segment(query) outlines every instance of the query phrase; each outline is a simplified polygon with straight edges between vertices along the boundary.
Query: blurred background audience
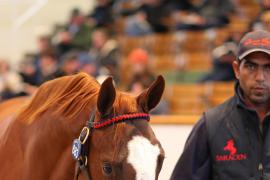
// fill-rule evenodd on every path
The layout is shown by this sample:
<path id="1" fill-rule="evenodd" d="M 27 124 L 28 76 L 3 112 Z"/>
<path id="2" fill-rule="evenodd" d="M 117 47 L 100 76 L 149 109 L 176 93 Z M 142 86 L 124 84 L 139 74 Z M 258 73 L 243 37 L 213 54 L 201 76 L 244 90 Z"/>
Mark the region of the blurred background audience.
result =
<path id="1" fill-rule="evenodd" d="M 25 95 L 23 81 L 21 76 L 16 71 L 12 70 L 7 60 L 5 59 L 0 59 L 0 100 L 4 100 L 15 97 Z"/>
<path id="2" fill-rule="evenodd" d="M 115 83 L 123 90 L 127 90 L 136 95 L 149 86 L 158 74 L 162 74 L 166 78 L 167 86 L 163 102 L 153 113 L 169 113 L 174 114 L 184 111 L 180 101 L 185 102 L 186 107 L 192 100 L 193 92 L 197 98 L 194 105 L 188 107 L 194 109 L 199 104 L 203 104 L 202 109 L 191 111 L 198 113 L 220 101 L 220 96 L 218 101 L 214 98 L 215 90 L 215 83 L 209 86 L 209 82 L 225 82 L 232 83 L 235 78 L 230 64 L 235 60 L 235 49 L 242 34 L 252 29 L 270 29 L 270 0 L 264 0 L 180 0 L 96 0 L 95 7 L 90 11 L 86 13 L 75 7 L 70 11 L 67 20 L 54 26 L 49 34 L 41 34 L 37 40 L 36 51 L 26 53 L 19 62 L 16 70 L 12 68 L 6 59 L 0 59 L 0 85 L 1 101 L 12 97 L 35 93 L 36 89 L 43 83 L 49 80 L 66 75 L 70 75 L 82 71 L 94 76 L 100 81 L 108 76 L 113 76 Z M 190 94 L 188 102 L 185 101 L 185 96 L 180 96 L 184 88 L 186 94 Z M 201 87 L 190 91 L 189 86 L 197 87 L 198 83 Z"/>

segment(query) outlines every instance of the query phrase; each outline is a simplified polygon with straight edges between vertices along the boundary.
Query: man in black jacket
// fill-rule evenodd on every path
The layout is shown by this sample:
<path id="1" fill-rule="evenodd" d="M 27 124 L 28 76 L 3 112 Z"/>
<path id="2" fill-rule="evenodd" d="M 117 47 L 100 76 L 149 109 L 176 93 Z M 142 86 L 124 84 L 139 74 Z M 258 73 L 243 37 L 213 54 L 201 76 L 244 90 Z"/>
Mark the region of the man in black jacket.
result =
<path id="1" fill-rule="evenodd" d="M 187 141 L 183 152 L 175 167 L 170 180 L 270 180 L 270 131 L 269 127 L 270 121 L 270 33 L 265 31 L 254 31 L 246 34 L 241 40 L 238 49 L 237 60 L 233 62 L 233 67 L 237 81 L 235 87 L 235 95 L 222 104 L 206 112 L 197 123 L 194 127 Z"/>

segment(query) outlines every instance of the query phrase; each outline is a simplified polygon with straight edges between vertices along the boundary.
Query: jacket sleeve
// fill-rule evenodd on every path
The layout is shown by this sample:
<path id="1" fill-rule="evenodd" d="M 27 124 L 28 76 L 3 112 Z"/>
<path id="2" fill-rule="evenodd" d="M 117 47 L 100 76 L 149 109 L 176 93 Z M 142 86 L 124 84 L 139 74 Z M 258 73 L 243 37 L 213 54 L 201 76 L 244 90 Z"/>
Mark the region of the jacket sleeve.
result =
<path id="1" fill-rule="evenodd" d="M 183 152 L 178 161 L 175 167 L 171 176 L 170 180 L 210 180 L 211 178 L 211 174 L 210 153 L 207 139 L 206 122 L 204 118 L 201 118 L 194 127 L 191 132 L 186 142 Z"/>

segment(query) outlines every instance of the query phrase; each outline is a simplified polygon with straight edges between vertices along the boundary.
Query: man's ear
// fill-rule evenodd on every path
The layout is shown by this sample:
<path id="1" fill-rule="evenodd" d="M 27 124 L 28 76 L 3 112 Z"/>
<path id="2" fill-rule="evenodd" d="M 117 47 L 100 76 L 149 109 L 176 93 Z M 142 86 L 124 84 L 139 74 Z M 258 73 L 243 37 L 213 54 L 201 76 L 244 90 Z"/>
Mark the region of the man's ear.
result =
<path id="1" fill-rule="evenodd" d="M 233 61 L 232 65 L 235 75 L 236 78 L 239 79 L 239 75 L 240 63 L 239 61 Z"/>

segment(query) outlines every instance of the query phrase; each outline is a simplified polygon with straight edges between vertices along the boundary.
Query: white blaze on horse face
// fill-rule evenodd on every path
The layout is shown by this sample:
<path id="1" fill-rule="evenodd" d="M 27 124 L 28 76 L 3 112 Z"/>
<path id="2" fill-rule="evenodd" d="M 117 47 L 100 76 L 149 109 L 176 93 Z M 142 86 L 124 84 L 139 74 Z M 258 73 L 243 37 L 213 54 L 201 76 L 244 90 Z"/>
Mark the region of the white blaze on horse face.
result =
<path id="1" fill-rule="evenodd" d="M 160 150 L 158 145 L 152 145 L 150 141 L 144 137 L 140 136 L 134 136 L 128 143 L 128 155 L 127 162 L 130 163 L 135 170 L 136 172 L 136 180 L 153 180 L 155 179 L 158 155 L 160 154 Z"/>

